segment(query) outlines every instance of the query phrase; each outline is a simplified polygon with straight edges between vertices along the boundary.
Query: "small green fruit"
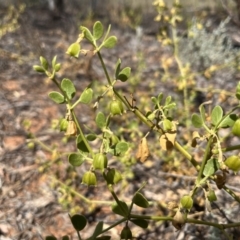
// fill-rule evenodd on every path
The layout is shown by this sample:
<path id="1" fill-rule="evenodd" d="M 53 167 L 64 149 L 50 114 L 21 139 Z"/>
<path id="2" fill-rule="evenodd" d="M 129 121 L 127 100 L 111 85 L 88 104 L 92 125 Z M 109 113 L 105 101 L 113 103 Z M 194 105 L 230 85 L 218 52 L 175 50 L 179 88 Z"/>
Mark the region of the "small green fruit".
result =
<path id="1" fill-rule="evenodd" d="M 105 180 L 106 180 L 108 184 L 117 184 L 120 180 L 121 182 L 122 178 L 121 173 L 117 170 L 113 168 L 114 169 L 109 169 L 106 175 L 105 176 Z"/>
<path id="2" fill-rule="evenodd" d="M 88 186 L 95 186 L 97 185 L 97 181 L 95 173 L 91 171 L 86 171 L 88 172 L 85 172 L 82 178 L 82 184 L 86 184 Z"/>
<path id="3" fill-rule="evenodd" d="M 42 66 L 36 65 L 34 65 L 33 68 L 36 72 L 43 73 L 45 72 L 45 70 Z"/>
<path id="4" fill-rule="evenodd" d="M 207 194 L 207 197 L 210 202 L 212 202 L 217 200 L 217 198 L 214 191 L 213 190 L 209 190 Z"/>
<path id="5" fill-rule="evenodd" d="M 67 51 L 66 53 L 71 56 L 77 58 L 79 57 L 79 52 L 80 54 L 81 47 L 79 43 L 75 42 L 76 43 L 71 44 L 67 50 Z"/>
<path id="6" fill-rule="evenodd" d="M 193 204 L 193 199 L 190 197 L 192 196 L 186 195 L 182 197 L 180 201 L 181 202 L 181 206 L 186 209 L 189 210 L 192 208 Z"/>
<path id="7" fill-rule="evenodd" d="M 240 119 L 237 119 L 234 124 L 232 128 L 232 133 L 236 136 L 240 137 Z"/>
<path id="8" fill-rule="evenodd" d="M 122 115 L 122 114 L 124 110 L 122 102 L 119 100 L 113 100 L 110 104 L 110 111 L 112 114 L 113 115 Z"/>
<path id="9" fill-rule="evenodd" d="M 93 166 L 95 169 L 104 170 L 105 167 L 106 169 L 108 162 L 108 160 L 105 154 L 101 153 L 98 153 L 94 156 L 93 161 Z"/>
<path id="10" fill-rule="evenodd" d="M 235 173 L 239 171 L 240 169 L 240 160 L 239 156 L 234 155 L 229 157 L 228 157 L 225 162 L 224 162 L 227 167 L 235 172 Z"/>
<path id="11" fill-rule="evenodd" d="M 64 118 L 60 120 L 60 125 L 59 123 L 60 131 L 66 131 L 68 126 L 68 121 Z"/>

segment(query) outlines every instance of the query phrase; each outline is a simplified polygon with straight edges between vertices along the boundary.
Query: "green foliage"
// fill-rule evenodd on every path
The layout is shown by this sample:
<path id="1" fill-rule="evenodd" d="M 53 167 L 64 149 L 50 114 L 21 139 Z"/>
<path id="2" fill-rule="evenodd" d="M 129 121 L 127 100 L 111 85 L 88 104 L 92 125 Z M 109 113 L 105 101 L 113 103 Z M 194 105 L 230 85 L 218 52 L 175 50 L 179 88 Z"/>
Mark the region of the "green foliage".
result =
<path id="1" fill-rule="evenodd" d="M 146 108 L 133 97 L 129 97 L 116 88 L 117 83 L 130 81 L 131 67 L 122 67 L 120 58 L 116 63 L 114 72 L 110 75 L 101 54 L 102 48 L 113 48 L 116 44 L 118 39 L 114 36 L 110 36 L 110 26 L 105 33 L 101 22 L 97 21 L 91 30 L 84 26 L 79 27 L 81 32 L 76 42 L 70 45 L 67 52 L 70 56 L 78 58 L 81 54 L 90 51 L 84 48 L 85 40 L 91 44 L 103 68 L 107 82 L 99 83 L 97 91 L 92 81 L 80 95 L 79 99 L 73 100 L 78 91 L 72 81 L 66 78 L 59 80 L 55 74 L 60 68 L 61 64 L 57 62 L 56 57 L 52 58 L 52 67 L 44 57 L 40 57 L 40 64 L 33 67 L 35 71 L 46 74 L 58 88 L 58 92 L 54 91 L 50 92 L 49 96 L 56 104 L 66 104 L 67 115 L 60 120 L 59 129 L 65 132 L 66 137 L 75 139 L 76 150 L 67 154 L 69 162 L 73 168 L 81 167 L 83 173 L 78 176 L 86 187 L 97 187 L 98 183 L 106 187 L 112 198 L 111 204 L 113 213 L 119 215 L 118 220 L 105 229 L 102 221 L 98 222 L 90 239 L 110 239 L 110 236 L 99 236 L 117 225 L 124 223 L 120 236 L 121 239 L 131 239 L 133 235 L 129 225 L 130 222 L 144 229 L 148 228 L 150 221 L 171 221 L 174 227 L 179 230 L 187 223 L 213 226 L 224 232 L 231 225 L 201 220 L 192 219 L 188 215 L 190 211 L 194 211 L 194 203 L 199 197 L 197 193 L 204 193 L 201 200 L 206 202 L 208 211 L 211 207 L 211 202 L 218 200 L 212 188 L 213 185 L 231 195 L 236 202 L 240 203 L 239 199 L 235 193 L 225 185 L 226 177 L 230 169 L 237 173 L 240 169 L 239 156 L 233 155 L 227 157 L 228 152 L 239 149 L 239 145 L 232 147 L 227 139 L 235 135 L 239 136 L 239 129 L 238 115 L 233 112 L 239 110 L 240 89 L 239 84 L 236 88 L 236 104 L 224 112 L 222 105 L 212 106 L 210 101 L 199 105 L 199 112 L 191 113 L 192 103 L 188 98 L 188 81 L 191 74 L 191 68 L 181 62 L 178 49 L 177 23 L 182 20 L 181 13 L 181 6 L 177 0 L 170 10 L 163 1 L 157 0 L 154 4 L 158 12 L 156 20 L 161 21 L 170 26 L 172 30 L 172 39 L 162 28 L 159 34 L 159 41 L 172 47 L 179 74 L 177 84 L 178 88 L 183 94 L 183 106 L 169 94 L 157 93 L 145 100 Z M 150 216 L 146 214 L 135 214 L 135 209 L 142 208 L 150 209 L 154 204 L 148 201 L 142 192 L 144 185 L 134 192 L 130 202 L 125 202 L 119 197 L 115 188 L 117 184 L 127 185 L 132 183 L 126 182 L 126 169 L 131 170 L 131 166 L 139 160 L 142 164 L 156 152 L 160 152 L 158 157 L 169 163 L 171 169 L 180 169 L 190 165 L 196 174 L 194 183 L 188 193 L 181 198 L 173 209 L 175 213 L 156 216 Z M 78 104 L 84 104 L 91 108 L 93 103 L 95 111 L 94 122 L 96 128 L 85 126 L 79 121 L 76 113 Z M 78 234 L 78 238 L 81 239 L 80 232 L 87 226 L 87 219 L 82 215 L 76 214 L 69 218 Z M 223 137 L 219 134 L 220 129 L 224 127 L 228 134 Z M 82 200 L 88 203 L 99 200 L 91 200 L 81 195 Z M 149 134 L 154 135 L 154 140 L 148 145 Z M 140 138 L 141 139 L 136 156 L 133 156 Z M 146 134 L 142 132 L 142 124 L 148 129 Z M 174 166 L 173 158 L 179 160 L 178 165 Z M 195 156 L 195 150 L 200 154 L 197 160 Z M 232 226 L 237 227 L 240 223 L 236 222 Z M 130 120 L 126 117 L 130 115 L 134 117 Z M 69 193 L 68 185 L 64 190 Z M 181 127 L 185 129 L 179 133 Z M 80 116 L 86 114 L 79 112 Z M 191 146 L 195 148 L 193 152 Z M 161 150 L 158 150 L 160 144 Z"/>

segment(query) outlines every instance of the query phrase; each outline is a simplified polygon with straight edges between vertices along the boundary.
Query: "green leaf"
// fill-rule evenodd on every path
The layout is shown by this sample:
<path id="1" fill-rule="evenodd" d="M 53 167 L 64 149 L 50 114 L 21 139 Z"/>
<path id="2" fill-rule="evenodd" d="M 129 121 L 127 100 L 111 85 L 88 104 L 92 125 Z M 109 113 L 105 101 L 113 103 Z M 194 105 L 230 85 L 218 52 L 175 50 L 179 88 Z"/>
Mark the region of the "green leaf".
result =
<path id="1" fill-rule="evenodd" d="M 65 102 L 64 96 L 60 93 L 55 91 L 53 91 L 48 94 L 49 98 L 50 98 L 56 103 L 60 104 Z"/>
<path id="2" fill-rule="evenodd" d="M 103 29 L 104 31 L 102 23 L 99 21 L 95 22 L 95 23 L 93 27 L 93 36 L 95 40 L 97 40 L 101 38 L 103 34 Z"/>
<path id="3" fill-rule="evenodd" d="M 115 67 L 115 79 L 117 79 L 120 72 L 121 64 L 121 59 L 118 59 L 118 60 Z"/>
<path id="4" fill-rule="evenodd" d="M 82 164 L 85 160 L 84 156 L 80 154 L 76 153 L 70 153 L 68 159 L 70 164 L 75 167 L 82 165 Z"/>
<path id="5" fill-rule="evenodd" d="M 119 215 L 122 216 L 126 217 L 128 213 L 128 207 L 126 203 L 121 201 L 118 202 L 120 203 L 121 207 L 116 203 L 115 202 L 112 206 L 112 210 L 114 213 Z"/>
<path id="6" fill-rule="evenodd" d="M 80 151 L 85 152 L 89 152 L 88 148 L 87 147 L 82 139 L 81 135 L 78 135 L 77 139 L 76 140 L 77 147 Z"/>
<path id="7" fill-rule="evenodd" d="M 61 83 L 61 87 L 63 91 L 65 91 L 66 94 L 69 99 L 72 99 L 74 96 L 76 92 L 75 86 L 74 85 L 70 79 L 64 78 Z"/>
<path id="8" fill-rule="evenodd" d="M 47 236 L 46 235 L 45 240 L 56 240 L 58 239 L 54 236 Z"/>
<path id="9" fill-rule="evenodd" d="M 156 97 L 151 97 L 151 101 L 156 105 L 158 104 L 158 101 Z"/>
<path id="10" fill-rule="evenodd" d="M 163 98 L 163 93 L 159 93 L 158 98 L 157 96 L 158 100 L 158 102 L 160 105 Z"/>
<path id="11" fill-rule="evenodd" d="M 131 72 L 131 68 L 129 67 L 124 67 L 126 68 L 122 69 L 117 78 L 119 80 L 123 82 L 127 81 L 127 80 L 130 76 Z"/>
<path id="12" fill-rule="evenodd" d="M 105 127 L 106 127 L 107 123 L 106 124 L 106 119 L 105 115 L 101 112 L 98 112 L 98 113 L 95 120 L 98 127 L 101 129 Z"/>
<path id="13" fill-rule="evenodd" d="M 203 173 L 205 177 L 209 177 L 213 175 L 220 167 L 218 160 L 214 158 L 212 158 L 208 160 L 206 165 L 205 166 Z"/>
<path id="14" fill-rule="evenodd" d="M 116 45 L 117 41 L 117 38 L 115 36 L 111 36 L 105 40 L 102 45 L 106 48 L 112 48 Z"/>
<path id="15" fill-rule="evenodd" d="M 136 192 L 134 196 L 132 201 L 133 201 L 134 204 L 140 207 L 145 208 L 149 207 L 149 202 L 147 200 L 141 193 L 137 192 Z"/>
<path id="16" fill-rule="evenodd" d="M 194 113 L 192 116 L 191 120 L 194 127 L 198 128 L 202 127 L 203 123 L 202 119 L 201 118 L 198 114 Z"/>
<path id="17" fill-rule="evenodd" d="M 52 68 L 54 69 L 56 64 L 57 56 L 54 56 L 53 60 L 52 58 Z"/>
<path id="18" fill-rule="evenodd" d="M 71 221 L 73 226 L 75 229 L 75 230 L 80 231 L 84 229 L 87 224 L 87 218 L 86 220 L 85 216 L 77 214 L 76 215 L 70 216 Z"/>
<path id="19" fill-rule="evenodd" d="M 240 99 L 240 83 L 239 81 L 237 87 L 236 92 L 236 96 L 239 101 Z"/>
<path id="20" fill-rule="evenodd" d="M 148 120 L 149 119 L 151 121 L 153 121 L 155 118 L 155 113 L 153 112 L 147 112 L 146 116 Z"/>
<path id="21" fill-rule="evenodd" d="M 48 62 L 44 57 L 40 56 L 40 60 L 42 67 L 46 70 L 48 70 Z"/>
<path id="22" fill-rule="evenodd" d="M 206 119 L 205 114 L 205 109 L 204 104 L 201 104 L 199 108 L 200 114 L 203 122 L 204 121 L 205 123 Z"/>
<path id="23" fill-rule="evenodd" d="M 221 120 L 223 116 L 223 111 L 221 107 L 220 106 L 216 106 L 216 108 L 215 106 L 211 113 L 211 121 L 214 126 L 216 126 Z"/>
<path id="24" fill-rule="evenodd" d="M 172 97 L 171 96 L 167 96 L 167 98 L 165 100 L 165 105 L 164 103 L 165 106 L 171 103 L 172 99 Z"/>
<path id="25" fill-rule="evenodd" d="M 88 134 L 87 136 L 86 134 L 86 138 L 88 141 L 92 141 L 96 140 L 97 136 L 96 134 Z"/>
<path id="26" fill-rule="evenodd" d="M 46 72 L 45 71 L 43 67 L 38 65 L 34 65 L 33 68 L 36 72 L 42 73 Z"/>
<path id="27" fill-rule="evenodd" d="M 118 154 L 122 154 L 126 152 L 128 150 L 129 146 L 127 142 L 126 142 L 120 141 L 122 142 L 118 142 L 116 145 L 115 150 L 116 150 Z"/>
<path id="28" fill-rule="evenodd" d="M 68 48 L 66 52 L 66 53 L 72 57 L 78 58 L 80 53 L 81 47 L 79 43 L 75 42 L 76 43 L 71 44 Z"/>
<path id="29" fill-rule="evenodd" d="M 94 232 L 92 236 L 92 238 L 96 238 L 99 234 L 100 235 L 103 229 L 103 222 L 101 221 L 99 222 L 98 223 L 95 228 Z"/>
<path id="30" fill-rule="evenodd" d="M 143 219 L 131 219 L 130 221 L 134 223 L 136 225 L 144 229 L 146 229 L 148 226 L 148 221 L 147 221 Z"/>
<path id="31" fill-rule="evenodd" d="M 93 43 L 94 42 L 94 38 L 90 31 L 89 30 L 89 29 L 83 26 L 81 26 L 80 29 L 84 34 L 84 36 L 89 42 Z"/>
<path id="32" fill-rule="evenodd" d="M 92 100 L 93 95 L 93 91 L 92 88 L 86 88 L 82 93 L 80 97 L 80 102 L 85 104 L 89 104 Z"/>
<path id="33" fill-rule="evenodd" d="M 237 119 L 238 119 L 238 116 L 235 114 L 231 114 L 229 115 L 223 119 L 219 125 L 219 129 L 220 128 L 232 127 Z"/>

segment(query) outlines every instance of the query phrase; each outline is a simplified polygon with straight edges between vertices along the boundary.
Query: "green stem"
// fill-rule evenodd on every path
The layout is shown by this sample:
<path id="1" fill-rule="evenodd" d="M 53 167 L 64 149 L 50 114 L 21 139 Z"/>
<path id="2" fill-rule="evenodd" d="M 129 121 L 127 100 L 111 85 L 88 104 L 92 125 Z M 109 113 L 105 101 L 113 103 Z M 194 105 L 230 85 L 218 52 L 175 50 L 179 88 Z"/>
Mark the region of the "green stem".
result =
<path id="1" fill-rule="evenodd" d="M 122 223 L 126 221 L 127 219 L 126 218 L 122 218 L 122 219 L 111 225 L 107 228 L 103 230 L 102 230 L 101 234 L 108 231 L 116 226 L 117 226 Z"/>
<path id="2" fill-rule="evenodd" d="M 212 141 L 213 137 L 211 136 L 208 141 L 205 151 L 203 158 L 203 160 L 201 164 L 199 172 L 198 171 L 197 183 L 200 184 L 203 174 L 204 169 L 208 159 L 209 159 L 209 156 L 211 148 Z"/>
<path id="3" fill-rule="evenodd" d="M 106 68 L 106 66 L 101 55 L 99 51 L 97 53 L 101 63 L 103 69 L 107 79 L 109 85 L 112 86 L 112 83 L 109 76 L 108 72 Z"/>

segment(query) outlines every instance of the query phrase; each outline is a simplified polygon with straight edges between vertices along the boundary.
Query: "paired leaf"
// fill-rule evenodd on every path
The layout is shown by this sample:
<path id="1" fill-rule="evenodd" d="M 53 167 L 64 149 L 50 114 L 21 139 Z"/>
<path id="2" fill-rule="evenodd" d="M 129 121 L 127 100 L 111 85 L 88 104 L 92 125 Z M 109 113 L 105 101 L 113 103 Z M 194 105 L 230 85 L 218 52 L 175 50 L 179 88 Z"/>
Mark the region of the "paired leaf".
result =
<path id="1" fill-rule="evenodd" d="M 219 125 L 219 129 L 220 128 L 232 127 L 237 119 L 238 119 L 238 116 L 235 114 L 231 114 L 229 115 L 222 120 Z"/>
<path id="2" fill-rule="evenodd" d="M 61 104 L 65 102 L 64 96 L 60 93 L 55 91 L 53 91 L 48 94 L 49 98 L 50 98 L 56 103 Z"/>
<path id="3" fill-rule="evenodd" d="M 46 70 L 48 70 L 48 62 L 44 57 L 40 56 L 40 60 L 42 67 Z"/>
<path id="4" fill-rule="evenodd" d="M 82 164 L 85 160 L 84 156 L 80 154 L 76 153 L 71 153 L 68 158 L 70 164 L 75 167 L 78 166 L 82 165 Z"/>
<path id="5" fill-rule="evenodd" d="M 117 79 L 120 72 L 121 64 L 121 59 L 118 59 L 118 60 L 115 67 L 115 79 Z"/>
<path id="6" fill-rule="evenodd" d="M 129 144 L 126 142 L 121 141 L 117 143 L 115 149 L 118 154 L 122 154 L 125 153 L 128 149 L 129 148 Z"/>
<path id="7" fill-rule="evenodd" d="M 74 96 L 76 92 L 75 86 L 74 85 L 70 79 L 64 78 L 61 83 L 61 87 L 62 89 L 66 94 L 69 99 L 72 99 Z"/>

